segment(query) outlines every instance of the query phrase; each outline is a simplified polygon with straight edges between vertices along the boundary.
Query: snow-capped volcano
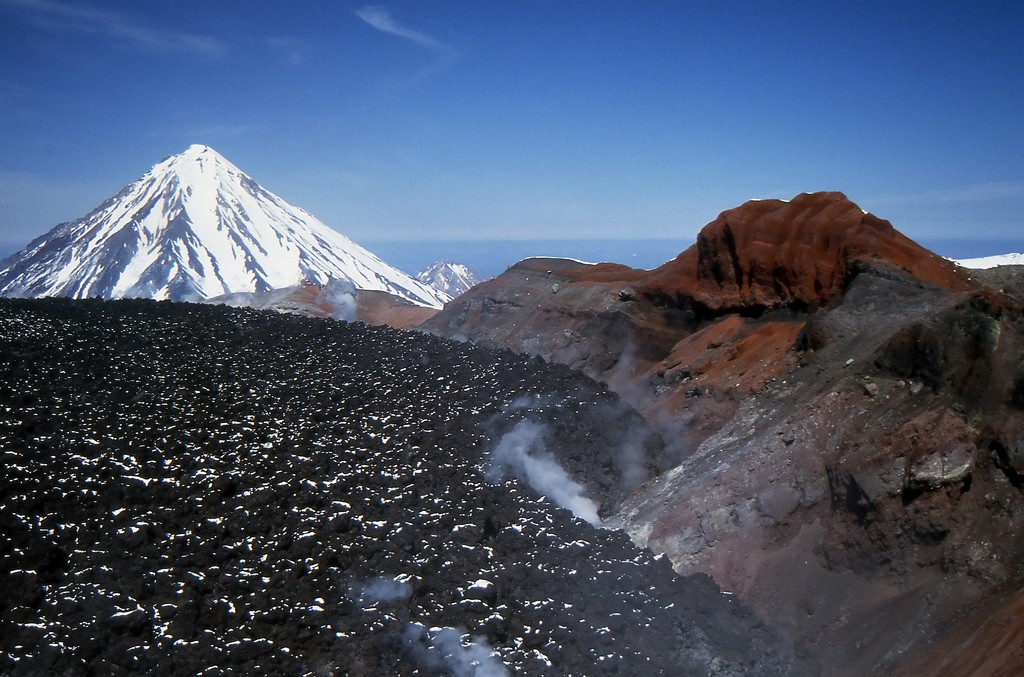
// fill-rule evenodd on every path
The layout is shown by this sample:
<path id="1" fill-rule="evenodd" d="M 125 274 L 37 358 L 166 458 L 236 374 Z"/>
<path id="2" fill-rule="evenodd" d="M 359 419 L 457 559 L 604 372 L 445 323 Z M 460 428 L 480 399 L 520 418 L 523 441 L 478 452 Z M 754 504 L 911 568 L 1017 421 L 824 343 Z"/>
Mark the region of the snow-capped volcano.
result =
<path id="1" fill-rule="evenodd" d="M 83 218 L 59 225 L 4 262 L 0 274 L 0 295 L 26 297 L 46 296 L 115 298 L 134 297 L 174 300 L 197 300 L 234 292 L 259 292 L 304 283 L 325 284 L 332 279 L 345 279 L 361 289 L 386 291 L 421 305 L 440 307 L 450 297 L 391 266 L 303 210 L 293 206 L 268 191 L 211 148 L 195 144 L 181 154 L 167 158 Z"/>
<path id="2" fill-rule="evenodd" d="M 484 281 L 478 274 L 463 264 L 447 260 L 441 260 L 432 264 L 426 269 L 416 274 L 416 279 L 451 296 L 456 297 L 474 286 Z"/>

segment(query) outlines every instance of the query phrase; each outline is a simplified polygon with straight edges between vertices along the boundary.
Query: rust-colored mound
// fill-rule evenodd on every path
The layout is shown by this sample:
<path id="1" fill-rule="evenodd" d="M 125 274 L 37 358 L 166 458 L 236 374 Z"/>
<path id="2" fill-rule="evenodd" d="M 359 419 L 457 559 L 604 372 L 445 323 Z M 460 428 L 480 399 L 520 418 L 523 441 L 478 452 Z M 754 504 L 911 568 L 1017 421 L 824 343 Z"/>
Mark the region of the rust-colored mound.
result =
<path id="1" fill-rule="evenodd" d="M 325 317 L 350 321 L 356 320 L 372 325 L 384 325 L 399 329 L 407 329 L 421 324 L 437 313 L 437 309 L 416 305 L 403 298 L 378 290 L 335 289 L 330 285 L 302 284 L 265 292 L 232 294 L 210 299 L 209 303 L 255 308 L 315 317 Z"/>
<path id="2" fill-rule="evenodd" d="M 404 299 L 386 292 L 374 290 L 360 290 L 357 296 L 356 311 L 357 319 L 371 325 L 381 325 L 390 326 L 397 329 L 406 329 L 417 326 L 430 318 L 438 312 L 435 308 L 416 305 Z"/>
<path id="3" fill-rule="evenodd" d="M 791 200 L 754 200 L 727 211 L 702 229 L 695 244 L 674 259 L 655 270 L 644 280 L 643 290 L 652 296 L 681 304 L 693 303 L 715 311 L 774 308 L 784 306 L 801 308 L 827 306 L 842 292 L 859 262 L 898 268 L 919 280 L 953 290 L 967 289 L 971 284 L 966 274 L 952 263 L 927 250 L 897 231 L 889 222 L 863 211 L 840 192 L 804 193 Z"/>

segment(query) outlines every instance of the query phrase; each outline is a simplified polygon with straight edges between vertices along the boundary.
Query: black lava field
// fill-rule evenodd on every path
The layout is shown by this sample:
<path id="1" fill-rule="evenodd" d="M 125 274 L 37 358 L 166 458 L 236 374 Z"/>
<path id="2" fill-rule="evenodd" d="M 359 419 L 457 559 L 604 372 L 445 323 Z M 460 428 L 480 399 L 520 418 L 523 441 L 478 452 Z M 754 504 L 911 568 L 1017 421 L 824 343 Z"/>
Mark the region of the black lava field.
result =
<path id="1" fill-rule="evenodd" d="M 488 455 L 517 422 L 531 421 L 542 429 L 546 448 L 595 501 L 608 510 L 621 495 L 619 450 L 632 442 L 652 468 L 665 444 L 610 393 L 582 375 L 526 357 L 384 328 L 221 307 L 139 301 L 0 300 L 0 675 L 147 675 L 575 675 L 798 674 L 809 670 L 767 628 L 703 577 L 682 578 L 617 532 L 593 527 L 515 478 L 488 479 Z"/>

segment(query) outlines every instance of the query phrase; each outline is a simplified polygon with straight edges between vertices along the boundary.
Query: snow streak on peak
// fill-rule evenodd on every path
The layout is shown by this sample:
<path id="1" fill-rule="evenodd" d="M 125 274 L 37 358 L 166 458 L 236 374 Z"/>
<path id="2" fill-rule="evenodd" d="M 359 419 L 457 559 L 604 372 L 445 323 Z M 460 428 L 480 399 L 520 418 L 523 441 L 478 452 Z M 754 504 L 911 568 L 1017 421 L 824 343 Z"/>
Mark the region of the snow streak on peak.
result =
<path id="1" fill-rule="evenodd" d="M 198 300 L 235 292 L 258 292 L 305 283 L 325 285 L 333 279 L 347 280 L 358 288 L 385 291 L 422 305 L 440 307 L 450 297 L 391 266 L 303 210 L 269 192 L 209 146 L 195 144 L 180 154 L 166 158 L 82 219 L 61 224 L 3 263 L 7 266 L 0 271 L 0 296 L 51 296 L 115 298 L 134 297 L 175 300 Z"/>

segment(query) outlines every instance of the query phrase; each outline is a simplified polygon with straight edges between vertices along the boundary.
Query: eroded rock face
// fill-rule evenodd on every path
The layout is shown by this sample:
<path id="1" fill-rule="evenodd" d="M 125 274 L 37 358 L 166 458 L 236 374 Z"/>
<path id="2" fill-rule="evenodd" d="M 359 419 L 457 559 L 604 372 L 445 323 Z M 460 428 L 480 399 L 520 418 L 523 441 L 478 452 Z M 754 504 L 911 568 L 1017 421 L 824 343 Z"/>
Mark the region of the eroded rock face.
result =
<path id="1" fill-rule="evenodd" d="M 850 283 L 843 303 L 814 315 L 815 350 L 800 350 L 793 368 L 760 391 L 730 404 L 722 422 L 681 465 L 635 491 L 612 522 L 655 551 L 668 553 L 680 572 L 703 571 L 813 646 L 821 662 L 838 675 L 888 672 L 929 652 L 936 631 L 954 632 L 956 613 L 1010 604 L 1024 579 L 1024 484 L 1019 469 L 1024 410 L 1014 399 L 1020 383 L 1024 312 L 1005 297 L 997 305 L 987 290 L 964 296 L 865 273 Z M 996 640 L 989 633 L 957 646 L 957 657 L 970 662 L 971 653 Z M 691 395 L 680 402 L 681 409 L 716 406 Z M 880 306 L 888 309 L 887 320 L 877 314 Z"/>
<path id="2" fill-rule="evenodd" d="M 783 306 L 799 309 L 827 306 L 838 301 L 858 262 L 890 266 L 911 274 L 913 278 L 949 289 L 965 289 L 970 285 L 965 274 L 954 264 L 926 250 L 894 229 L 890 223 L 864 211 L 839 192 L 801 194 L 789 201 L 757 200 L 727 211 L 702 229 L 695 245 L 647 276 L 642 287 L 645 293 L 686 304 L 691 302 L 714 312 L 733 311 L 745 314 Z"/>
<path id="3" fill-rule="evenodd" d="M 584 370 L 631 400 L 683 450 L 678 465 L 639 487 L 607 522 L 627 531 L 637 543 L 669 556 L 680 573 L 706 572 L 814 652 L 829 674 L 864 674 L 916 669 L 938 645 L 947 665 L 971 665 L 973 652 L 998 644 L 998 627 L 980 621 L 988 609 L 1010 613 L 1024 578 L 1024 398 L 1024 310 L 1005 280 L 995 289 L 909 240 L 838 193 L 801 195 L 788 202 L 758 200 L 725 212 L 702 231 L 695 245 L 655 271 L 557 262 L 525 262 L 448 306 L 424 327 L 444 335 L 530 352 Z M 1022 659 L 1003 652 L 999 669 L 1012 670 Z M 977 635 L 958 634 L 960 622 L 984 627 Z"/>

